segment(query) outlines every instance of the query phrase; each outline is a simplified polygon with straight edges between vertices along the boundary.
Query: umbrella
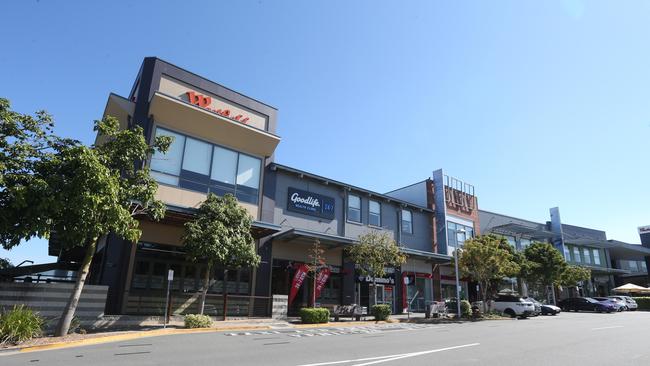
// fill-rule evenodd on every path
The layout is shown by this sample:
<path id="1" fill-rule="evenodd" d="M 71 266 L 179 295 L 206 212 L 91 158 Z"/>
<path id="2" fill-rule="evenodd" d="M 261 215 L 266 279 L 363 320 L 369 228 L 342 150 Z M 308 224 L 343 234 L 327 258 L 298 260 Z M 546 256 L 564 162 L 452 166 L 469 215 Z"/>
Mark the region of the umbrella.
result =
<path id="1" fill-rule="evenodd" d="M 611 289 L 615 292 L 626 293 L 650 293 L 650 288 L 647 288 L 630 283 Z"/>

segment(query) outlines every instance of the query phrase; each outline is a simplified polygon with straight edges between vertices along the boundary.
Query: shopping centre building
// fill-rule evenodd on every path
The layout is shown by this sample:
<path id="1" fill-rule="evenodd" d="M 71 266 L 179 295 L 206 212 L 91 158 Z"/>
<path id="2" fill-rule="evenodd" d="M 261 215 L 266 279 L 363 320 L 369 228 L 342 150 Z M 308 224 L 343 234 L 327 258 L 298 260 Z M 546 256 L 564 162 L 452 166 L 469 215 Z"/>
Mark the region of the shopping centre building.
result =
<path id="1" fill-rule="evenodd" d="M 159 223 L 140 219 L 142 235 L 138 243 L 131 243 L 111 234 L 99 244 L 92 264 L 88 284 L 107 286 L 106 314 L 164 314 L 168 270 L 173 270 L 174 276 L 170 286 L 173 314 L 196 313 L 206 265 L 187 261 L 181 238 L 185 223 L 193 218 L 196 210 L 209 192 L 219 195 L 232 194 L 253 218 L 251 233 L 262 261 L 258 267 L 227 271 L 216 267 L 208 292 L 206 309 L 210 315 L 221 315 L 223 292 L 229 293 L 228 314 L 238 316 L 270 316 L 273 295 L 288 295 L 309 258 L 314 242 L 320 243 L 327 268 L 327 276 L 316 300 L 318 306 L 331 307 L 342 304 L 370 305 L 371 283 L 376 281 L 375 302 L 390 305 L 394 312 L 423 311 L 433 301 L 456 297 L 456 278 L 451 262 L 455 249 L 462 247 L 464 241 L 482 233 L 503 235 L 515 247 L 522 250 L 533 241 L 552 242 L 570 262 L 592 268 L 593 278 L 580 289 L 584 294 L 603 293 L 628 278 L 647 286 L 647 262 L 650 257 L 650 237 L 642 237 L 645 247 L 607 240 L 605 232 L 563 224 L 559 219 L 559 210 L 552 208 L 549 222 L 540 223 L 480 210 L 474 186 L 436 169 L 424 180 L 384 194 L 275 162 L 274 156 L 281 139 L 277 134 L 277 112 L 275 108 L 157 58 L 145 58 L 130 92 L 126 97 L 110 93 L 104 114 L 118 118 L 122 128 L 140 126 L 149 142 L 158 136 L 173 136 L 173 142 L 165 154 L 156 153 L 146 162 L 158 184 L 157 197 L 167 205 L 166 215 Z M 346 255 L 345 248 L 353 245 L 359 236 L 370 231 L 388 233 L 407 256 L 407 262 L 397 268 L 386 268 L 386 276 L 375 279 L 362 275 Z M 37 267 L 73 269 L 82 254 L 77 251 L 64 252 L 54 236 L 50 241 L 49 254 L 59 258 L 56 266 Z M 310 305 L 311 281 L 304 281 L 288 304 L 289 314 L 295 314 L 299 308 Z M 477 299 L 476 285 L 460 278 L 461 298 Z M 509 286 L 525 292 L 525 285 L 511 279 Z"/>

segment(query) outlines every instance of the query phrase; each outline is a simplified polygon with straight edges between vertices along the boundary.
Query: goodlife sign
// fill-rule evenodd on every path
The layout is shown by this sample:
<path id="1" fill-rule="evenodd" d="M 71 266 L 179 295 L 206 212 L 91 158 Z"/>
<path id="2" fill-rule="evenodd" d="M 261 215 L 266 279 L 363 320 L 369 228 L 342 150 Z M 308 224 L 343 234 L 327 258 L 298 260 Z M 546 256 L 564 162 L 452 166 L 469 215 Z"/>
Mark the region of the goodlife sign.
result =
<path id="1" fill-rule="evenodd" d="M 328 219 L 333 219 L 335 215 L 335 202 L 334 198 L 290 187 L 288 189 L 288 201 L 287 206 L 288 210 L 308 215 L 320 217 Z"/>

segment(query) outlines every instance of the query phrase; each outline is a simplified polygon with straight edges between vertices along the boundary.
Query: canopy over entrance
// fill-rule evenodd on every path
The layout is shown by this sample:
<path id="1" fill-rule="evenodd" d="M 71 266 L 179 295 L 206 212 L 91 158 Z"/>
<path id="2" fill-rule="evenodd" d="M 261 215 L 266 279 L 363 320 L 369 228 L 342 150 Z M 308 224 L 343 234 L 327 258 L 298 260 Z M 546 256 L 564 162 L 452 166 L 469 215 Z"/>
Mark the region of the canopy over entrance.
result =
<path id="1" fill-rule="evenodd" d="M 627 284 L 611 289 L 615 292 L 622 293 L 646 294 L 650 294 L 650 288 L 647 288 L 630 283 L 627 283 Z"/>

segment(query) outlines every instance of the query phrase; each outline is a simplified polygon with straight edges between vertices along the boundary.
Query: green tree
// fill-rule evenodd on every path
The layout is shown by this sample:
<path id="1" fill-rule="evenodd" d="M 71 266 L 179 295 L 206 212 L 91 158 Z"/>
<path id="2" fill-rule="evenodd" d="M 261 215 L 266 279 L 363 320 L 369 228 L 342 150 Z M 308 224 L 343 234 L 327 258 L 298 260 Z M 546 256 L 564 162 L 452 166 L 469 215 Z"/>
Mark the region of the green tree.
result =
<path id="1" fill-rule="evenodd" d="M 234 196 L 227 194 L 223 198 L 210 193 L 205 201 L 201 204 L 194 219 L 185 223 L 185 232 L 183 240 L 189 259 L 196 262 L 200 261 L 206 263 L 207 267 L 205 275 L 200 308 L 200 313 L 203 314 L 205 306 L 206 295 L 212 281 L 212 273 L 215 266 L 223 267 L 226 272 L 223 280 L 227 280 L 227 271 L 244 267 L 256 267 L 260 262 L 251 233 L 252 218 L 244 208 L 240 206 Z M 227 300 L 227 282 L 224 284 L 223 305 L 223 319 L 226 320 Z"/>
<path id="2" fill-rule="evenodd" d="M 370 305 L 375 305 L 376 289 L 376 278 L 385 276 L 385 267 L 398 267 L 406 261 L 406 255 L 402 253 L 394 240 L 389 233 L 384 232 L 371 231 L 360 236 L 357 242 L 347 248 L 346 251 L 349 257 L 357 266 L 362 275 L 371 277 L 373 285 L 370 295 Z"/>
<path id="3" fill-rule="evenodd" d="M 522 271 L 522 275 L 530 285 L 542 286 L 545 290 L 550 285 L 552 289 L 560 280 L 567 267 L 566 261 L 561 253 L 551 243 L 534 242 L 524 250 L 524 254 L 526 261 L 526 266 Z"/>
<path id="4" fill-rule="evenodd" d="M 567 265 L 557 282 L 558 285 L 563 286 L 570 287 L 574 287 L 578 285 L 578 282 L 585 281 L 591 279 L 591 271 L 590 269 L 574 265 Z"/>
<path id="5" fill-rule="evenodd" d="M 488 297 L 488 290 L 493 281 L 499 281 L 505 277 L 516 276 L 519 271 L 520 267 L 516 261 L 512 251 L 507 248 L 508 244 L 505 238 L 492 235 L 483 235 L 471 239 L 464 242 L 462 249 L 459 250 L 458 257 L 459 270 L 463 276 L 467 277 L 480 284 L 481 296 L 484 306 L 486 306 Z"/>
<path id="6" fill-rule="evenodd" d="M 0 258 L 0 270 L 3 269 L 13 268 L 13 264 L 11 262 L 8 258 Z"/>
<path id="7" fill-rule="evenodd" d="M 43 214 L 48 208 L 46 183 L 35 172 L 38 163 L 44 158 L 49 156 L 53 153 L 52 146 L 67 142 L 52 135 L 53 125 L 52 117 L 46 111 L 39 111 L 33 116 L 16 112 L 11 109 L 10 102 L 6 99 L 0 98 L 0 213 L 0 241 L 5 249 L 9 249 L 32 237 L 45 237 L 49 232 L 49 225 Z"/>
<path id="8" fill-rule="evenodd" d="M 101 121 L 95 121 L 95 129 L 101 137 L 102 144 L 87 147 L 74 140 L 60 138 L 53 135 L 51 118 L 46 112 L 38 112 L 35 118 L 10 111 L 8 102 L 1 100 L 0 105 L 2 164 L 2 182 L 0 188 L 0 208 L 3 213 L 0 223 L 0 237 L 3 247 L 10 248 L 33 236 L 46 237 L 54 231 L 64 250 L 81 247 L 86 251 L 79 269 L 73 290 L 54 333 L 60 336 L 67 334 L 78 303 L 99 238 L 111 232 L 134 243 L 141 234 L 136 216 L 147 215 L 156 221 L 164 215 L 164 203 L 153 198 L 158 186 L 142 163 L 155 151 L 165 152 L 171 142 L 170 137 L 158 138 L 149 146 L 140 127 L 121 130 L 116 119 L 108 117 Z"/>
<path id="9" fill-rule="evenodd" d="M 323 270 L 328 267 L 326 263 L 324 256 L 323 258 L 324 250 L 322 248 L 318 239 L 317 238 L 314 242 L 312 247 L 309 251 L 309 272 L 312 277 L 312 284 L 311 305 L 315 308 L 316 300 L 316 290 L 318 274 Z"/>

